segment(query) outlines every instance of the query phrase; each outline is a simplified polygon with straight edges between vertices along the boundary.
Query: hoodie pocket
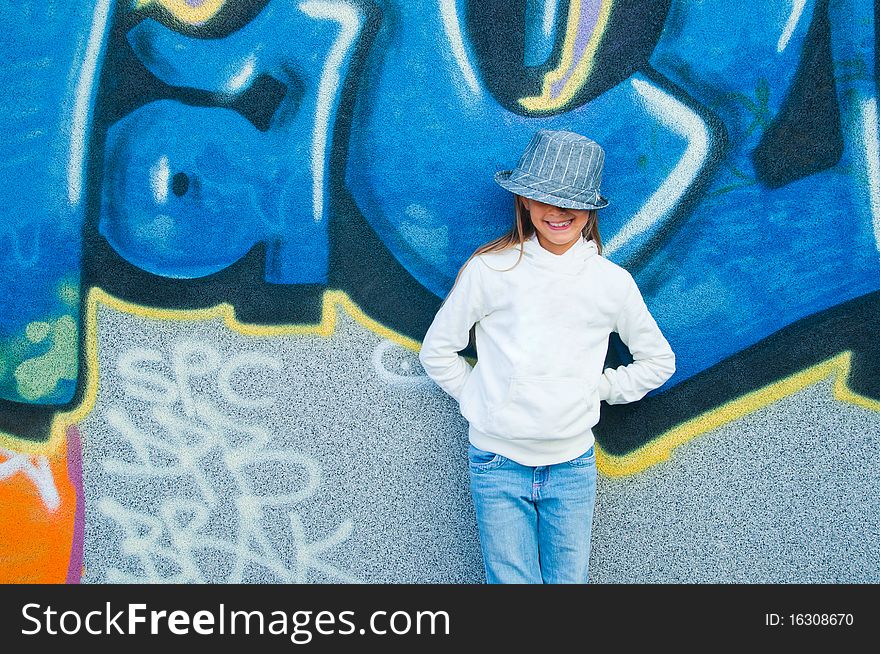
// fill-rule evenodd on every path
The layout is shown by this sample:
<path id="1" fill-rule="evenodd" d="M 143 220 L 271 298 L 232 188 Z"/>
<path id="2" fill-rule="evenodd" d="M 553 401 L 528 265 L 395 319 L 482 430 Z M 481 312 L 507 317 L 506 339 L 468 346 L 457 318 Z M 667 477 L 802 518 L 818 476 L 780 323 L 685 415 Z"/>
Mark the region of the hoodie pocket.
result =
<path id="1" fill-rule="evenodd" d="M 581 434 L 597 422 L 599 417 L 594 413 L 597 397 L 596 389 L 581 377 L 516 376 L 511 379 L 506 399 L 492 410 L 492 431 L 501 436 L 516 438 L 569 438 Z"/>

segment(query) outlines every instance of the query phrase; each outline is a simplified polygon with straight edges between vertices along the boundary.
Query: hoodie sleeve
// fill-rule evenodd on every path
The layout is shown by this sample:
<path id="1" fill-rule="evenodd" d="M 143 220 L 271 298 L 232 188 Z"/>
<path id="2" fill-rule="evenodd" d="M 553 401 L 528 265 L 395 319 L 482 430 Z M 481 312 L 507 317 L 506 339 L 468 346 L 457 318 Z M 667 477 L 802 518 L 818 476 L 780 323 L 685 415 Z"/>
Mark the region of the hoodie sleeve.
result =
<path id="1" fill-rule="evenodd" d="M 472 368 L 458 352 L 467 346 L 472 325 L 486 315 L 485 298 L 481 273 L 482 263 L 475 257 L 468 262 L 439 309 L 423 340 L 419 355 L 419 359 L 428 376 L 432 379 L 447 393 L 458 401 Z"/>
<path id="2" fill-rule="evenodd" d="M 600 400 L 604 400 L 609 404 L 619 404 L 637 401 L 643 397 L 650 391 L 663 385 L 675 372 L 675 355 L 647 307 L 634 279 L 630 275 L 630 289 L 616 322 L 615 330 L 629 349 L 633 358 L 632 363 L 614 368 L 605 368 L 600 378 L 598 390 Z"/>

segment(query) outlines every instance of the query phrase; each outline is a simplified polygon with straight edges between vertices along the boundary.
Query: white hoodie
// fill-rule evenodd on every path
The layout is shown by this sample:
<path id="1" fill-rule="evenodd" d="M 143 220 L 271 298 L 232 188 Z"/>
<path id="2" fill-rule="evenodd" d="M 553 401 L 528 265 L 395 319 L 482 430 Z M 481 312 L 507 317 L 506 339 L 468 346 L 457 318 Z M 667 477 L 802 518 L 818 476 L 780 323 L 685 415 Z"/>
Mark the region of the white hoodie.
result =
<path id="1" fill-rule="evenodd" d="M 529 466 L 549 465 L 567 461 L 585 452 L 595 442 L 591 428 L 599 421 L 601 399 L 610 404 L 635 402 L 670 378 L 675 370 L 675 355 L 651 315 L 630 272 L 600 255 L 594 241 L 580 238 L 560 256 L 545 249 L 534 235 L 524 243 L 523 260 L 509 271 L 519 257 L 519 247 L 472 257 L 437 313 L 424 338 L 419 357 L 425 372 L 445 391 L 459 402 L 460 412 L 468 421 L 471 444 Z M 632 364 L 603 370 L 611 331 L 617 332 L 632 354 Z M 474 323 L 478 360 L 473 369 L 458 352 L 467 347 L 470 328 Z"/>

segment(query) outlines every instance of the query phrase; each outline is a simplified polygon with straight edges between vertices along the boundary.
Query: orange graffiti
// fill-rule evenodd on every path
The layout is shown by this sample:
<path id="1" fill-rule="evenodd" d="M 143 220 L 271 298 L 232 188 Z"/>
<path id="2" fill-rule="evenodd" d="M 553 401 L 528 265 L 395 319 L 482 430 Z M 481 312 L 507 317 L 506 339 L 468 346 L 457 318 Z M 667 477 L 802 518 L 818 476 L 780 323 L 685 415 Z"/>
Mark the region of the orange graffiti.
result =
<path id="1" fill-rule="evenodd" d="M 18 452 L 0 447 L 0 583 L 63 583 L 67 580 L 74 540 L 77 497 L 76 488 L 69 478 L 67 448 L 60 448 L 57 454 L 37 455 Z"/>

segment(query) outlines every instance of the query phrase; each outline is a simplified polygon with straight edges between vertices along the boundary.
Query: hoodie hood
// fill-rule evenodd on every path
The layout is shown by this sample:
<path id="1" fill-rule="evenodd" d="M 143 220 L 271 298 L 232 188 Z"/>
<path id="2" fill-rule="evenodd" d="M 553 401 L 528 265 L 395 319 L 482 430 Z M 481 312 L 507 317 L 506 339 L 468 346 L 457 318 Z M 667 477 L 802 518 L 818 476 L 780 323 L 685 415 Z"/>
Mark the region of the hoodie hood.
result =
<path id="1" fill-rule="evenodd" d="M 523 246 L 525 259 L 532 265 L 563 274 L 576 275 L 583 271 L 588 261 L 598 254 L 598 248 L 592 239 L 588 240 L 581 236 L 561 255 L 554 254 L 541 245 L 535 232 L 532 236 L 525 240 Z"/>

